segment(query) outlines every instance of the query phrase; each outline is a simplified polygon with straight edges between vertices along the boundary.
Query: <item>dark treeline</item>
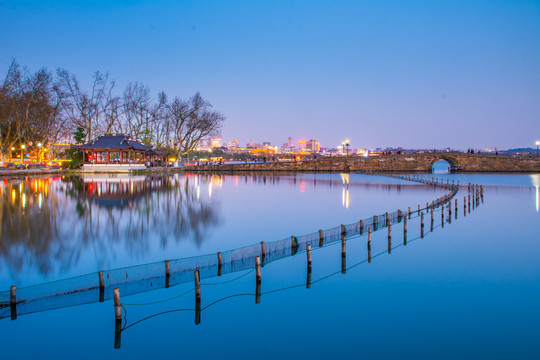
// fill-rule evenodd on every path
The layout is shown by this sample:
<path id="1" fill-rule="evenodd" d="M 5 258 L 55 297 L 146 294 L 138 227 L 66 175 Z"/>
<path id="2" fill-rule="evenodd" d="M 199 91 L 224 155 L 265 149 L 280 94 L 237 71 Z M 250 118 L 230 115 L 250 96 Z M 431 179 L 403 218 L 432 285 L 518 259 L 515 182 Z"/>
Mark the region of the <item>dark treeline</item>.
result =
<path id="1" fill-rule="evenodd" d="M 159 149 L 166 149 L 179 158 L 195 149 L 200 139 L 217 135 L 225 118 L 223 114 L 213 109 L 212 105 L 198 93 L 186 100 L 178 97 L 170 98 L 163 92 L 158 93 L 156 97 L 152 96 L 149 87 L 138 82 L 129 83 L 122 92 L 118 91 L 113 80 L 106 74 L 97 71 L 93 76 L 90 88 L 84 89 L 75 75 L 64 69 L 58 69 L 55 73 L 42 68 L 33 73 L 13 60 L 4 78 L 0 84 L 0 154 L 3 161 L 13 147 L 20 150 L 20 146 L 32 142 L 34 147 L 39 143 L 45 148 L 51 149 L 47 156 L 55 156 L 53 146 L 63 139 L 71 138 L 78 129 L 84 132 L 84 141 L 88 141 L 106 133 L 123 133 L 147 145 L 152 145 Z"/>

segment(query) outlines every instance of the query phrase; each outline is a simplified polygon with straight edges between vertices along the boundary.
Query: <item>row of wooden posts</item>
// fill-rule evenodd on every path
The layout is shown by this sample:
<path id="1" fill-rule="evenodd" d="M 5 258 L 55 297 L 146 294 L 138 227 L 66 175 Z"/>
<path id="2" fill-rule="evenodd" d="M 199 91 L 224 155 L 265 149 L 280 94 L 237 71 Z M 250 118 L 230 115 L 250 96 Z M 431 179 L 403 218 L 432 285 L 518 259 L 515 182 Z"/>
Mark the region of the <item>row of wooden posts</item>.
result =
<path id="1" fill-rule="evenodd" d="M 426 203 L 426 211 L 431 210 L 431 231 L 433 231 L 433 212 L 434 208 L 441 206 L 441 225 L 444 226 L 444 221 L 445 217 L 444 206 L 454 195 L 460 182 L 455 187 L 453 180 L 451 186 L 447 180 L 447 186 L 453 189 L 452 193 L 437 199 L 430 204 Z M 256 295 L 255 300 L 259 304 L 261 295 L 260 286 L 262 280 L 261 269 L 264 265 L 265 253 L 265 243 L 261 241 L 261 255 L 255 257 L 256 282 Z M 194 270 L 195 294 L 195 310 L 196 316 L 195 323 L 200 324 L 200 307 L 201 295 L 200 270 Z M 346 226 L 341 224 L 341 245 L 342 265 L 341 269 L 342 273 L 346 273 Z M 307 276 L 306 287 L 311 288 L 311 271 L 312 263 L 311 250 L 312 252 L 311 244 L 306 244 L 307 266 Z M 407 216 L 402 216 L 401 210 L 397 210 L 399 223 L 403 218 L 403 244 L 407 245 L 407 219 L 411 219 L 412 212 L 409 206 Z M 118 287 L 113 290 L 114 297 L 115 315 L 116 320 L 122 320 L 121 308 L 120 293 Z M 385 214 L 385 224 L 388 229 L 388 253 L 391 253 L 392 222 L 390 221 L 388 211 Z M 295 255 L 299 249 L 299 245 L 297 237 L 291 235 L 291 255 Z M 368 262 L 371 262 L 371 248 L 372 228 L 369 226 L 367 239 L 368 257 Z M 421 237 L 424 238 L 424 213 L 418 204 L 418 211 L 420 218 Z M 166 283 L 165 287 L 168 287 L 170 275 L 168 260 L 165 260 L 166 276 Z M 221 276 L 222 260 L 221 252 L 217 252 L 218 264 L 218 276 Z M 324 246 L 324 231 L 319 229 L 319 247 Z M 469 183 L 469 189 L 480 189 L 476 191 L 477 201 L 479 196 L 483 193 L 482 187 L 472 186 Z M 417 180 L 428 184 L 439 185 L 439 182 L 435 180 Z M 372 224 L 373 230 L 377 231 L 377 217 L 375 214 Z M 359 224 L 360 228 L 359 235 L 363 234 L 364 221 L 360 219 Z M 459 200 L 455 199 L 455 215 L 457 220 L 458 201 Z M 452 210 L 449 204 L 449 221 L 451 221 Z M 412 177 L 399 177 L 401 178 L 414 181 Z M 470 193 L 469 195 L 469 213 L 470 211 Z M 441 180 L 440 185 L 445 186 Z M 464 207 L 466 207 L 464 197 Z"/>
<path id="2" fill-rule="evenodd" d="M 444 205 L 454 196 L 459 185 L 459 180 L 455 186 L 453 180 L 451 185 L 447 179 L 446 186 L 442 180 L 430 179 L 422 179 L 414 174 L 406 176 L 391 176 L 399 178 L 452 189 L 451 193 L 435 200 L 431 204 L 426 203 L 426 211 L 431 210 L 431 230 L 433 230 L 433 212 L 434 208 Z M 468 197 L 464 197 L 464 215 L 471 210 L 471 193 L 474 200 L 472 204 L 473 210 L 483 196 L 483 186 L 468 183 Z M 261 241 L 261 256 L 255 257 L 257 291 L 256 292 L 256 303 L 260 302 L 261 269 L 264 265 L 266 252 L 265 243 Z M 200 323 L 200 303 L 201 295 L 199 270 L 195 270 L 196 318 L 196 323 Z M 17 318 L 17 286 L 10 286 L 10 294 L 11 316 L 13 320 Z M 412 212 L 409 206 L 407 214 L 402 214 L 401 210 L 397 211 L 398 223 L 403 219 L 404 246 L 407 242 L 407 219 L 411 219 Z M 342 264 L 342 273 L 346 271 L 346 226 L 341 224 Z M 122 314 L 119 288 L 113 288 L 113 294 L 116 320 L 121 320 Z M 375 214 L 372 221 L 372 227 L 368 227 L 368 237 L 367 241 L 368 253 L 368 262 L 371 262 L 371 232 L 377 230 L 378 224 L 378 218 Z M 104 302 L 105 292 L 105 277 L 103 271 L 99 271 L 99 302 Z M 391 253 L 392 224 L 390 220 L 388 212 L 385 212 L 385 224 L 388 229 L 388 253 Z M 308 277 L 306 287 L 311 287 L 311 245 L 307 244 L 306 249 L 308 265 Z M 170 287 L 170 271 L 169 260 L 165 260 L 165 288 Z M 295 255 L 299 248 L 298 238 L 291 236 L 291 255 Z M 419 204 L 417 212 L 420 216 L 421 237 L 424 238 L 424 214 Z M 218 268 L 217 275 L 221 277 L 223 262 L 221 252 L 217 252 Z M 324 246 L 324 231 L 319 229 L 319 247 Z M 364 220 L 359 220 L 359 235 L 363 235 Z M 442 207 L 441 216 L 441 225 L 444 226 L 444 207 Z M 457 220 L 458 202 L 455 198 L 455 217 Z M 448 206 L 449 216 L 449 221 L 451 221 L 452 206 Z"/>
<path id="3" fill-rule="evenodd" d="M 261 241 L 261 255 L 255 257 L 256 285 L 255 302 L 259 305 L 261 294 L 261 284 L 262 280 L 261 269 L 264 265 L 265 255 L 265 243 Z M 454 188 L 454 181 L 450 186 L 447 180 L 447 186 L 453 189 L 452 193 L 436 200 L 430 205 L 426 203 L 426 211 L 431 210 L 431 231 L 433 231 L 433 211 L 435 207 L 441 206 L 441 225 L 444 226 L 444 206 L 455 194 L 460 181 Z M 121 310 L 121 305 L 119 289 L 115 287 L 114 292 L 114 300 L 116 324 L 115 329 L 115 347 L 120 348 L 121 322 L 122 317 Z M 194 269 L 195 297 L 195 325 L 200 324 L 201 316 L 201 294 L 200 271 Z M 341 273 L 346 274 L 346 237 L 347 233 L 345 225 L 341 224 Z M 306 288 L 311 288 L 312 251 L 311 244 L 306 244 L 307 273 L 306 284 Z M 371 248 L 372 228 L 376 231 L 378 223 L 376 214 L 372 221 L 372 226 L 368 228 L 367 244 L 368 258 L 368 263 L 371 263 Z M 388 253 L 391 253 L 392 222 L 389 219 L 388 211 L 385 214 L 385 224 L 388 229 Z M 407 246 L 407 219 L 411 219 L 411 209 L 409 206 L 407 216 L 403 216 L 403 244 Z M 291 256 L 297 253 L 299 246 L 298 240 L 295 236 L 291 236 Z M 424 238 L 424 213 L 418 204 L 418 210 L 421 220 L 421 238 Z M 221 276 L 222 260 L 221 252 L 218 252 L 218 276 Z M 324 246 L 324 231 L 319 229 L 319 247 Z M 363 220 L 359 220 L 359 234 L 362 235 L 364 225 Z M 170 277 L 168 262 L 166 259 L 166 279 Z M 455 198 L 455 216 L 457 220 L 458 200 Z M 433 180 L 427 181 L 419 180 L 429 184 L 440 185 Z M 401 210 L 397 210 L 399 223 L 402 218 Z M 449 222 L 451 222 L 451 206 L 449 203 Z M 469 213 L 470 211 L 470 193 L 469 195 Z M 480 193 L 483 194 L 483 189 L 481 188 Z M 477 191 L 477 202 L 479 192 Z M 168 283 L 166 280 L 166 287 Z"/>

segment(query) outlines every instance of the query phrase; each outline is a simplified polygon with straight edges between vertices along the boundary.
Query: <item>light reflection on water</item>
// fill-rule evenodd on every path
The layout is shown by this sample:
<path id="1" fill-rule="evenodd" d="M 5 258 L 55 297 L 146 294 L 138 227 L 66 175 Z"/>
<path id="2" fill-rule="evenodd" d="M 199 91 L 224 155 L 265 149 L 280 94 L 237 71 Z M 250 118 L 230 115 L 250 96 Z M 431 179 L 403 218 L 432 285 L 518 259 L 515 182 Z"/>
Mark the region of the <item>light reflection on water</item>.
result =
<path id="1" fill-rule="evenodd" d="M 538 358 L 540 353 L 536 345 L 539 335 L 540 312 L 536 304 L 540 291 L 538 196 L 538 175 L 473 175 L 449 174 L 442 178 L 484 184 L 485 203 L 463 217 L 461 210 L 463 190 L 456 196 L 460 203 L 458 218 L 449 225 L 392 252 L 313 286 L 264 295 L 258 305 L 251 296 L 221 302 L 204 313 L 201 324 L 195 327 L 192 313 L 174 313 L 154 318 L 123 333 L 121 350 L 113 350 L 113 310 L 110 302 L 23 316 L 16 321 L 2 320 L 0 328 L 4 335 L 6 356 L 35 357 L 51 352 L 67 351 L 72 353 L 86 347 L 83 358 L 109 358 L 119 356 L 134 357 L 161 355 L 205 358 L 213 356 L 273 358 L 277 356 L 319 358 L 357 358 L 360 350 L 364 357 L 408 358 Z M 349 211 L 344 207 L 343 196 L 344 182 L 339 174 L 332 175 L 240 176 L 221 177 L 193 176 L 192 193 L 201 188 L 200 201 L 218 202 L 220 223 L 206 233 L 198 251 L 205 253 L 268 239 L 275 240 L 291 233 L 303 233 L 352 221 L 388 210 L 428 202 L 439 195 L 433 189 L 384 178 L 350 175 L 350 194 Z M 307 281 L 305 255 L 299 254 L 264 266 L 262 292 Z M 313 280 L 340 271 L 343 262 L 338 245 L 313 253 Z M 248 276 L 226 285 L 204 287 L 203 306 L 232 294 L 254 292 L 255 278 Z M 168 303 L 128 308 L 130 323 L 158 312 L 182 308 L 194 308 L 191 294 Z M 181 294 L 192 284 L 181 287 L 154 291 L 128 298 L 126 302 L 151 302 Z M 366 258 L 365 239 L 347 241 L 347 264 L 354 264 Z M 373 254 L 385 249 L 387 240 L 385 231 L 373 235 Z M 43 208 L 50 206 L 54 186 L 43 190 Z M 197 243 L 191 238 L 166 250 L 173 252 Z M 19 191 L 14 201 L 8 188 L 2 188 L 2 199 L 19 204 Z M 38 207 L 33 197 L 27 196 L 25 212 Z M 409 222 L 410 238 L 418 235 L 417 223 Z M 167 199 L 168 191 L 155 190 L 160 199 Z M 401 228 L 396 224 L 393 234 L 398 242 Z M 72 214 L 76 201 L 69 197 Z M 45 335 L 28 338 L 28 332 Z M 64 331 L 69 325 L 78 331 Z"/>
<path id="2" fill-rule="evenodd" d="M 289 175 L 279 176 L 263 174 L 223 176 L 214 174 L 178 175 L 167 176 L 89 175 L 5 180 L 0 187 L 2 209 L 1 226 L 3 246 L 0 251 L 2 272 L 0 284 L 5 287 L 13 283 L 21 285 L 58 279 L 106 269 L 228 250 L 260 241 L 273 241 L 295 234 L 300 235 L 356 221 L 360 218 L 415 204 L 420 199 L 427 201 L 441 195 L 444 191 L 392 179 L 377 179 L 367 176 L 343 174 L 319 175 Z"/>

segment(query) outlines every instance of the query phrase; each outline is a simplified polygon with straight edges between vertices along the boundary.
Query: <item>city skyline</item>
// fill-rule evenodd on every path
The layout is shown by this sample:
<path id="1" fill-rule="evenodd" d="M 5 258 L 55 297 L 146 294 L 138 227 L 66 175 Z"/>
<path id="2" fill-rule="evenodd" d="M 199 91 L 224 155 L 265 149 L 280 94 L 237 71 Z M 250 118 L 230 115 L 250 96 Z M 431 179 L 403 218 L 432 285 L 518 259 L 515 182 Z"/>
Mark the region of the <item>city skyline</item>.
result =
<path id="1" fill-rule="evenodd" d="M 4 76 L 12 58 L 34 71 L 44 66 L 51 70 L 65 68 L 76 74 L 87 88 L 94 71 L 108 72 L 120 94 L 130 81 L 138 81 L 151 87 L 153 98 L 160 91 L 186 97 L 198 91 L 227 117 L 221 135 L 223 139 L 238 139 L 240 143 L 269 141 L 279 146 L 286 141 L 282 134 L 298 139 L 317 139 L 323 147 L 335 147 L 348 137 L 354 147 L 381 148 L 399 146 L 406 148 L 497 148 L 532 147 L 540 137 L 540 43 L 537 39 L 540 29 L 540 2 L 505 2 L 361 2 L 225 2 L 192 3 L 188 2 L 143 1 L 98 3 L 61 1 L 40 2 L 5 1 L 0 6 L 0 73 Z M 250 134 L 265 134 L 259 138 Z"/>

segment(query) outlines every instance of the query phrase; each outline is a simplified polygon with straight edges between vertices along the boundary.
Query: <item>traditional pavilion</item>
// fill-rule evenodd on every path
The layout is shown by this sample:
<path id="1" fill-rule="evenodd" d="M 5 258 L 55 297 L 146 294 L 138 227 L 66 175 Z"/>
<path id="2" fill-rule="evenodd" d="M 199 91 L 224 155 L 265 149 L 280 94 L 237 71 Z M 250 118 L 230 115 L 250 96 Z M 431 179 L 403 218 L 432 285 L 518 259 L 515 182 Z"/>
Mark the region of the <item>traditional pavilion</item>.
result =
<path id="1" fill-rule="evenodd" d="M 106 134 L 84 145 L 77 146 L 83 153 L 83 171 L 123 171 L 142 170 L 152 166 L 163 166 L 166 162 L 167 153 L 153 149 L 149 146 L 144 145 L 132 139 L 127 135 L 121 134 Z"/>

